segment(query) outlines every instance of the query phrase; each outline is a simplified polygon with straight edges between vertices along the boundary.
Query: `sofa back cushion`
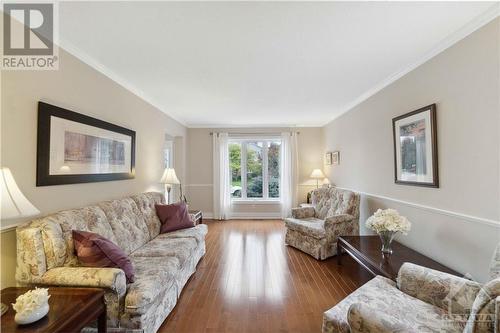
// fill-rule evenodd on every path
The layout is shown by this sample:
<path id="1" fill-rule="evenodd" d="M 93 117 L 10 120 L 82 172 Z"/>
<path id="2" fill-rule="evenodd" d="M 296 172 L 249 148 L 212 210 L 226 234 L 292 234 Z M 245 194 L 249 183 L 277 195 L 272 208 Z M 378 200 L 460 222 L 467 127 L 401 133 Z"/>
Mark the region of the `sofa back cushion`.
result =
<path id="1" fill-rule="evenodd" d="M 98 205 L 104 212 L 114 234 L 118 246 L 127 254 L 129 254 L 145 244 L 151 239 L 147 225 L 143 216 L 134 200 L 129 197 L 126 198 L 99 203 Z"/>
<path id="2" fill-rule="evenodd" d="M 152 239 L 159 235 L 160 229 L 161 224 L 156 212 L 155 205 L 164 203 L 165 201 L 163 194 L 156 192 L 148 192 L 146 193 L 139 194 L 131 197 L 137 205 L 139 210 L 144 218 L 144 219 L 149 231 L 150 237 Z"/>
<path id="3" fill-rule="evenodd" d="M 338 189 L 334 187 L 323 187 L 313 191 L 312 198 L 312 202 L 315 208 L 315 217 L 321 219 L 325 219 L 334 215 L 347 214 L 353 215 L 355 218 L 359 218 L 359 194 L 351 191 Z"/>

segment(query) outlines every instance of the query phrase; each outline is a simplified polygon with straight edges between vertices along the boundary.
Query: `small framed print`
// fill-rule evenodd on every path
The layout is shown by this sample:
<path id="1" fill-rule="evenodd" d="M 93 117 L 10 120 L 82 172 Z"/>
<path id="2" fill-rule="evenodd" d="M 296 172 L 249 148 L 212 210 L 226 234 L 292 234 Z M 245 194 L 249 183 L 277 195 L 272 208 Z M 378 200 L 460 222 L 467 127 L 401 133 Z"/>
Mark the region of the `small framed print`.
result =
<path id="1" fill-rule="evenodd" d="M 37 175 L 36 186 L 43 186 L 132 179 L 135 173 L 135 131 L 46 103 L 39 102 L 38 109 Z"/>
<path id="2" fill-rule="evenodd" d="M 332 154 L 331 152 L 327 152 L 325 156 L 325 159 L 326 165 L 331 165 L 332 163 Z"/>
<path id="3" fill-rule="evenodd" d="M 435 187 L 439 187 L 438 168 L 436 112 L 436 105 L 433 104 L 414 111 L 395 118 L 393 120 L 394 153 L 395 173 L 395 183 L 418 186 Z"/>
<path id="4" fill-rule="evenodd" d="M 331 153 L 332 158 L 332 162 L 331 164 L 335 165 L 339 165 L 340 161 L 340 153 L 339 151 L 335 151 Z"/>

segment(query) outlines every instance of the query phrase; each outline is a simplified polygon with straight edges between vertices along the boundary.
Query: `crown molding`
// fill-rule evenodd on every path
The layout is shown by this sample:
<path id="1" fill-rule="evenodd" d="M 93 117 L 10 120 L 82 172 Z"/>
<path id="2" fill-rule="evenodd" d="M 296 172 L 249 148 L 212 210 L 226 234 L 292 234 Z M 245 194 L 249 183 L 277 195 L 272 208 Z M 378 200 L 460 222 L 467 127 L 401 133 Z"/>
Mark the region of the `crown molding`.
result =
<path id="1" fill-rule="evenodd" d="M 336 116 L 323 125 L 324 127 L 344 114 L 350 111 L 357 106 L 399 79 L 447 49 L 493 20 L 499 16 L 500 16 L 500 2 L 496 2 L 488 10 L 478 16 L 458 30 L 454 32 L 447 37 L 416 61 L 410 64 L 401 70 L 391 75 L 374 86 L 359 96 L 353 101 L 345 106 Z"/>
<path id="2" fill-rule="evenodd" d="M 187 128 L 200 129 L 223 129 L 240 128 L 242 129 L 247 128 L 251 129 L 260 128 L 284 128 L 288 129 L 299 128 L 313 128 L 322 127 L 326 124 L 322 123 L 312 123 L 304 125 L 288 124 L 259 124 L 245 125 L 223 124 L 205 124 L 187 123 Z"/>
<path id="3" fill-rule="evenodd" d="M 86 64 L 107 77 L 146 102 L 156 108 L 182 125 L 188 127 L 185 121 L 165 111 L 163 107 L 152 98 L 147 95 L 144 91 L 138 88 L 127 80 L 98 61 L 67 40 L 61 38 L 59 41 L 59 47 Z"/>

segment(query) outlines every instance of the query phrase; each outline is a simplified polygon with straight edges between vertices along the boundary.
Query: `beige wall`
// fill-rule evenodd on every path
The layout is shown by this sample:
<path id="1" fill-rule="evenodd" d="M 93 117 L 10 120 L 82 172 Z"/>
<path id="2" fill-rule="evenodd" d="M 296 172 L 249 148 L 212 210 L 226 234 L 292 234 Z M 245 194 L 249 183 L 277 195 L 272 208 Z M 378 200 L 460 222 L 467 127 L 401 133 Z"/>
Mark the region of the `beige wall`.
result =
<path id="1" fill-rule="evenodd" d="M 1 151 L 2 165 L 10 168 L 20 188 L 31 202 L 44 214 L 64 209 L 82 206 L 103 200 L 122 197 L 127 195 L 150 190 L 162 190 L 162 186 L 158 183 L 163 170 L 163 146 L 166 133 L 176 138 L 176 166 L 182 179 L 184 175 L 184 146 L 182 137 L 186 137 L 186 128 L 159 110 L 108 78 L 77 59 L 61 50 L 60 55 L 60 68 L 56 71 L 2 71 L 1 104 L 1 138 L 2 142 Z M 36 161 L 37 104 L 40 100 L 50 103 L 131 129 L 136 131 L 136 177 L 132 180 L 40 187 L 35 187 Z M 2 232 L 1 241 L 1 288 L 14 284 L 15 231 Z"/>
<path id="2" fill-rule="evenodd" d="M 288 128 L 246 128 L 220 129 L 193 128 L 188 129 L 187 154 L 187 176 L 188 180 L 187 193 L 191 208 L 201 209 L 207 216 L 211 216 L 213 208 L 212 191 L 213 178 L 212 139 L 209 132 L 218 131 L 223 131 L 231 133 L 277 133 L 292 130 Z M 294 128 L 300 132 L 298 139 L 299 161 L 299 202 L 305 202 L 306 192 L 316 187 L 314 182 L 309 179 L 309 175 L 313 168 L 323 168 L 323 159 L 322 136 L 321 128 Z M 252 217 L 256 218 L 279 217 L 280 213 L 280 204 L 258 204 L 233 205 L 233 217 Z"/>
<path id="3" fill-rule="evenodd" d="M 499 64 L 499 18 L 492 22 L 427 62 L 323 128 L 326 150 L 339 150 L 341 154 L 341 165 L 325 168 L 335 183 L 340 187 L 348 188 L 372 194 L 362 196 L 362 222 L 378 207 L 394 207 L 413 222 L 412 230 L 407 237 L 399 237 L 402 242 L 464 273 L 469 273 L 477 279 L 483 280 L 487 279 L 487 267 L 495 246 L 500 239 L 499 153 L 500 149 Z M 394 184 L 392 118 L 432 103 L 437 103 L 437 117 L 440 189 L 398 185 Z"/>

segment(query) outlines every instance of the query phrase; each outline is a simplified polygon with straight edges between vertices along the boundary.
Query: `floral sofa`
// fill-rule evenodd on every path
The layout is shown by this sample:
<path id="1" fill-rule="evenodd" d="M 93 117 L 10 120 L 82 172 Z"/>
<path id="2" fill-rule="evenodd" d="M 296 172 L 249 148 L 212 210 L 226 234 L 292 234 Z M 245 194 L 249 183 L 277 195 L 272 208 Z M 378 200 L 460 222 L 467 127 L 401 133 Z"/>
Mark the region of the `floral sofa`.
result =
<path id="1" fill-rule="evenodd" d="M 338 236 L 345 235 L 355 235 L 359 234 L 359 208 L 360 198 L 359 194 L 350 191 L 338 189 L 334 187 L 323 187 L 313 191 L 312 196 L 312 207 L 292 208 L 292 217 L 285 219 L 286 232 L 285 243 L 311 255 L 318 260 L 322 260 L 335 255 L 337 251 L 336 245 Z"/>
<path id="2" fill-rule="evenodd" d="M 491 266 L 491 281 L 483 285 L 472 281 L 445 273 L 408 263 L 403 264 L 398 274 L 397 283 L 381 276 L 377 276 L 358 289 L 334 307 L 323 314 L 323 333 L 378 333 L 401 332 L 409 333 L 426 332 L 450 333 L 454 332 L 473 333 L 500 332 L 500 243 Z"/>
<path id="3" fill-rule="evenodd" d="M 175 305 L 184 285 L 195 270 L 197 264 L 205 252 L 205 236 L 208 228 L 202 224 L 194 227 L 160 235 L 160 222 L 156 215 L 155 204 L 164 202 L 163 194 L 149 192 L 78 209 L 63 211 L 36 220 L 17 228 L 17 260 L 16 279 L 20 285 L 70 286 L 77 287 L 99 287 L 105 289 L 105 301 L 107 305 L 107 320 L 108 332 L 156 332 Z M 80 267 L 74 252 L 71 230 L 82 230 L 97 233 L 116 243 L 130 257 L 135 269 L 135 282 L 127 285 L 124 272 L 117 268 L 102 268 Z"/>

